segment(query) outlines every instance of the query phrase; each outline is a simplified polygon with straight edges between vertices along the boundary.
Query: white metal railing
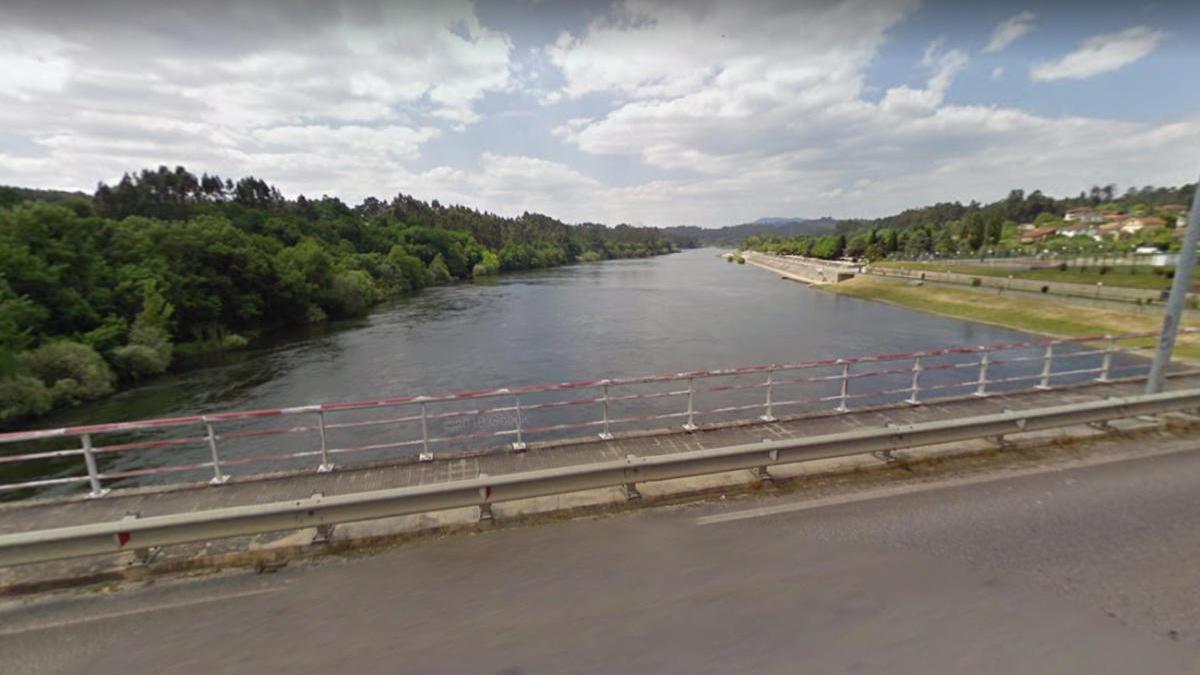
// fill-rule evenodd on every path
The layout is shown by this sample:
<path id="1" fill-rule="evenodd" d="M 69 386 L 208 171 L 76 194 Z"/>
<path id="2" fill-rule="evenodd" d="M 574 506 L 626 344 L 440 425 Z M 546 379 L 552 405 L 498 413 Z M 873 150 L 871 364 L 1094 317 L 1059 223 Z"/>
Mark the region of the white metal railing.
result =
<path id="1" fill-rule="evenodd" d="M 605 461 L 494 476 L 479 475 L 456 480 L 397 488 L 235 506 L 0 535 L 0 567 L 158 547 L 239 536 L 473 506 L 489 513 L 494 503 L 615 486 L 748 469 L 755 470 L 811 460 L 921 447 L 978 438 L 988 438 L 1195 408 L 1200 404 L 1200 389 L 1140 395 L 890 427 L 868 427 L 832 434 Z"/>
<path id="2" fill-rule="evenodd" d="M 1102 382 L 1146 371 L 1145 359 L 1129 358 L 1121 343 L 1156 337 L 1154 332 L 1012 343 L 721 369 L 412 396 L 25 431 L 0 434 L 0 447 L 19 451 L 0 456 L 0 469 L 28 462 L 51 467 L 43 475 L 27 480 L 0 484 L 0 492 L 86 486 L 93 497 L 103 496 L 114 482 L 208 471 L 214 484 L 226 482 L 234 468 L 256 464 L 267 470 L 308 465 L 323 473 L 355 455 L 376 459 L 433 458 L 435 449 L 462 452 L 503 443 L 516 452 L 526 449 L 529 439 L 548 440 L 591 430 L 602 440 L 613 439 L 614 429 L 633 436 L 675 422 L 692 432 L 705 423 L 730 420 L 773 421 L 782 410 L 792 414 L 830 409 L 844 414 L 854 404 L 922 403 L 930 396 L 960 391 L 984 397 L 999 389 L 1048 389 L 1055 383 L 1088 379 Z M 264 423 L 278 418 L 297 419 L 293 425 L 264 428 L 236 428 L 238 424 Z M 307 448 L 287 451 L 277 448 L 281 438 L 308 438 Z M 335 445 L 331 436 L 367 430 L 373 436 Z M 24 451 L 29 444 L 52 442 L 73 439 L 71 446 Z M 65 473 L 62 463 L 81 460 L 83 473 Z M 268 452 L 238 444 L 271 444 Z"/>

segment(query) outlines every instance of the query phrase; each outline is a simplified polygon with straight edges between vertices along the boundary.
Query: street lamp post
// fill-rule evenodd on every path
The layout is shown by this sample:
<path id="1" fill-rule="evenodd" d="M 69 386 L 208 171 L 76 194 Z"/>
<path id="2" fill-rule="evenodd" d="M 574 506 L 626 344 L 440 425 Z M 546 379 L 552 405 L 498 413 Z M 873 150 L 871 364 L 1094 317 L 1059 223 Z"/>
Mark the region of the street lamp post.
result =
<path id="1" fill-rule="evenodd" d="M 1146 384 L 1146 393 L 1162 392 L 1166 371 L 1172 355 L 1188 292 L 1190 288 L 1196 261 L 1197 244 L 1200 239 L 1200 182 L 1197 189 L 1194 193 L 1190 213 L 1188 219 L 1186 236 L 1178 259 L 1170 293 L 1164 315 L 1163 324 L 1157 348 Z"/>

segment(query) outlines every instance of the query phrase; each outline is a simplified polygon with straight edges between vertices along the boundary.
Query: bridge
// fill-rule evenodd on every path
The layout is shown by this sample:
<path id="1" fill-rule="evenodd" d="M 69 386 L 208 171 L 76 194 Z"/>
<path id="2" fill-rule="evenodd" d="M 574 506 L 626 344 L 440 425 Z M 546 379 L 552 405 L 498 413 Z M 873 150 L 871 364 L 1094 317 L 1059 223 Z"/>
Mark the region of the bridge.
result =
<path id="1" fill-rule="evenodd" d="M 496 521 L 749 490 L 811 474 L 822 461 L 887 466 L 959 450 L 977 438 L 999 448 L 1022 436 L 1200 408 L 1200 374 L 1180 368 L 1163 395 L 1140 395 L 1152 333 L 964 347 L 731 368 L 299 406 L 16 432 L 0 435 L 0 467 L 25 467 L 28 478 L 0 485 L 12 499 L 0 505 L 0 582 L 11 592 L 143 574 L 147 570 L 247 564 L 306 554 L 322 546 L 348 547 L 430 530 L 470 529 Z"/>

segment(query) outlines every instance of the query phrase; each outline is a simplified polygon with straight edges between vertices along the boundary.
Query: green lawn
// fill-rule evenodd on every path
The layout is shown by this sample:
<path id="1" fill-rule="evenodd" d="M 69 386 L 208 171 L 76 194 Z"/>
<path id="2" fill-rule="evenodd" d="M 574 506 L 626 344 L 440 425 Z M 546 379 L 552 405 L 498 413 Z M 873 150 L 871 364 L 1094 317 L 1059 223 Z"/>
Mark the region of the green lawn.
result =
<path id="1" fill-rule="evenodd" d="M 1137 313 L 1122 310 L 1085 307 L 1050 297 L 1032 298 L 1027 295 L 1000 294 L 995 291 L 929 284 L 917 286 L 899 280 L 876 277 L 859 276 L 843 283 L 826 285 L 823 289 L 840 294 L 889 303 L 928 313 L 1003 326 L 1023 331 L 1058 337 L 1081 337 L 1110 334 L 1153 332 L 1161 329 L 1162 315 L 1155 312 Z M 1200 362 L 1200 335 L 1180 335 L 1176 355 L 1192 363 Z M 1124 347 L 1150 348 L 1156 341 L 1152 339 L 1140 339 L 1123 343 Z M 1189 327 L 1200 327 L 1200 322 L 1188 319 L 1184 323 Z"/>
<path id="2" fill-rule="evenodd" d="M 1033 280 L 1088 284 L 1093 285 L 1099 282 L 1112 286 L 1157 290 L 1169 288 L 1172 280 L 1161 273 L 1163 269 L 1144 265 L 1112 265 L 1103 274 L 1100 266 L 1073 267 L 1063 270 L 1048 268 L 1027 270 L 991 267 L 975 265 L 965 261 L 950 261 L 937 263 L 897 261 L 883 261 L 872 264 L 879 267 L 920 271 L 951 272 L 980 276 L 1007 277 L 1011 275 L 1015 278 Z M 1193 279 L 1192 290 L 1200 290 L 1200 281 Z"/>

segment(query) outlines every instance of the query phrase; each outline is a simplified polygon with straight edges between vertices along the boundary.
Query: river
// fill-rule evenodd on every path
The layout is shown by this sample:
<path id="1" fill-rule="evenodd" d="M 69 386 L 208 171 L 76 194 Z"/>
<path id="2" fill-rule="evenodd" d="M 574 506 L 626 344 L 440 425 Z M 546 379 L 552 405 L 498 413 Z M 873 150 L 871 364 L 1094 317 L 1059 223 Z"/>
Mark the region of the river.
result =
<path id="1" fill-rule="evenodd" d="M 1030 336 L 1002 328 L 937 317 L 812 289 L 757 268 L 724 262 L 715 249 L 700 249 L 654 258 L 600 262 L 504 276 L 492 283 L 436 287 L 382 307 L 366 318 L 279 336 L 213 365 L 164 377 L 106 399 L 36 421 L 42 427 L 378 398 L 413 394 L 691 370 L 1014 341 Z M 73 459 L 68 473 L 77 473 L 78 459 Z"/>

